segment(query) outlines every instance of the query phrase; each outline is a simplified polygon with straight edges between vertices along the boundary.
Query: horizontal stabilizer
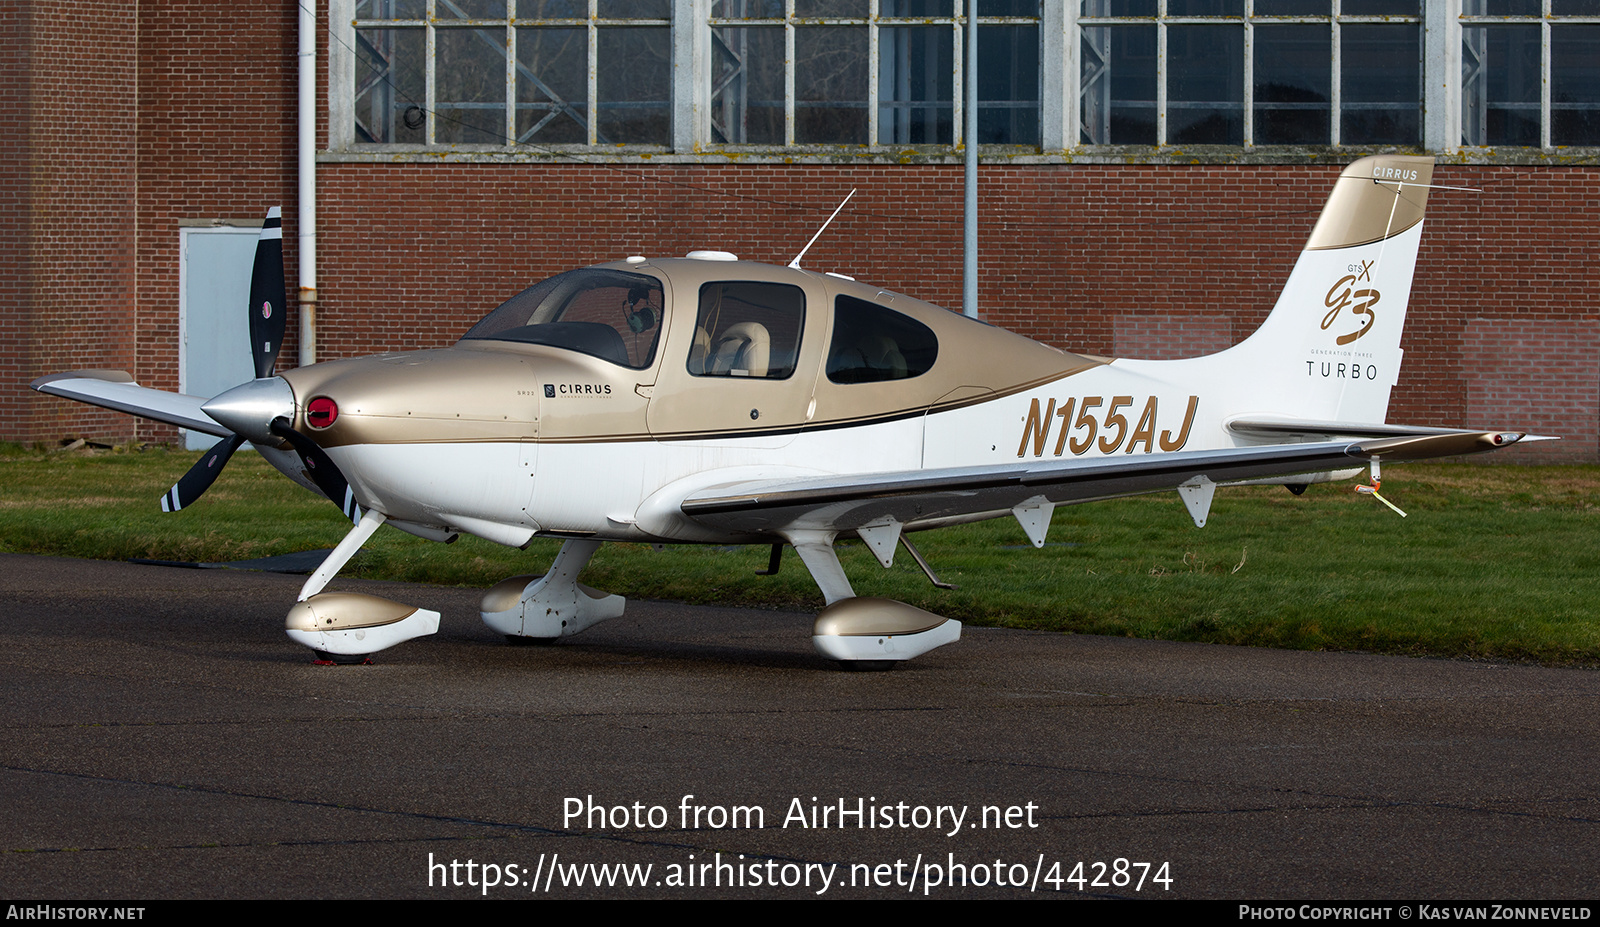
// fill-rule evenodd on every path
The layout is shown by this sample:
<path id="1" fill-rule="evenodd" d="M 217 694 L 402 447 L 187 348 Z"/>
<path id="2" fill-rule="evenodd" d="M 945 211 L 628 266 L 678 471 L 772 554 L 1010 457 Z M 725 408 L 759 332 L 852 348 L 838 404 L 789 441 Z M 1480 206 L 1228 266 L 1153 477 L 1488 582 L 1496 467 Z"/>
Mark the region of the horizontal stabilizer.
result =
<path id="1" fill-rule="evenodd" d="M 1417 460 L 1477 453 L 1506 447 L 1523 439 L 1523 434 L 1511 432 L 1464 433 L 1455 434 L 1384 438 L 1361 441 L 1351 447 L 1352 456 L 1393 460 Z"/>
<path id="2" fill-rule="evenodd" d="M 1514 432 L 1501 432 L 1421 426 L 1274 418 L 1239 419 L 1230 420 L 1226 425 L 1228 432 L 1244 437 L 1278 440 L 1289 437 L 1320 441 L 1342 438 L 1368 438 L 1352 446 L 1351 455 L 1361 457 L 1381 456 L 1388 459 L 1424 459 L 1482 452 L 1506 447 L 1516 443 L 1559 439 Z"/>
<path id="3" fill-rule="evenodd" d="M 167 392 L 139 386 L 127 372 L 106 370 L 83 370 L 41 377 L 29 385 L 36 391 L 139 416 L 219 437 L 228 437 L 230 432 L 205 414 L 200 408 L 207 398 Z"/>
<path id="4" fill-rule="evenodd" d="M 1480 434 L 1475 430 L 1422 426 L 1298 419 L 1272 417 L 1268 418 L 1237 418 L 1229 421 L 1226 426 L 1229 432 L 1240 436 L 1277 439 L 1292 436 L 1327 440 L 1340 437 L 1413 437 L 1435 435 Z"/>

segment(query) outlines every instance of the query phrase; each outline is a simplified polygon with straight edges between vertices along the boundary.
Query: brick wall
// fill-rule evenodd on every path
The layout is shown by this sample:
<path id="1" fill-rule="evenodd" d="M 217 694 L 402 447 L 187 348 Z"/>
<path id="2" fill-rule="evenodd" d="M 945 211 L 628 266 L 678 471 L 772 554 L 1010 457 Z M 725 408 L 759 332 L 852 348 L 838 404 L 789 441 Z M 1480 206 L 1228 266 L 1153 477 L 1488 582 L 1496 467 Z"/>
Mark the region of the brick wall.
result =
<path id="1" fill-rule="evenodd" d="M 137 6 L 117 2 L 29 3 L 0 7 L 0 18 L 19 39 L 0 52 L 0 70 L 19 79 L 3 81 L 8 113 L 23 112 L 26 125 L 11 136 L 29 139 L 0 157 L 0 253 L 22 271 L 0 285 L 0 439 L 52 441 L 78 432 L 96 440 L 176 440 L 176 429 L 32 393 L 25 384 L 41 374 L 94 366 L 128 370 L 144 385 L 175 391 L 178 385 L 178 306 L 179 230 L 181 223 L 261 217 L 268 205 L 284 205 L 288 279 L 295 280 L 295 7 L 291 4 L 218 4 L 193 0 L 145 0 Z M 293 327 L 282 356 L 292 364 L 295 350 Z"/>
<path id="2" fill-rule="evenodd" d="M 961 302 L 961 169 L 940 167 L 640 166 L 325 165 L 321 241 L 322 357 L 448 344 L 485 311 L 528 283 L 564 269 L 632 254 L 677 255 L 696 247 L 719 248 L 768 262 L 786 263 L 851 187 L 861 191 L 805 259 L 807 267 L 839 271 L 954 308 Z M 1094 353 L 1167 358 L 1220 349 L 1249 335 L 1271 308 L 1338 172 L 1338 167 L 995 167 L 984 171 L 980 303 L 987 320 L 1059 346 Z M 1403 342 L 1406 358 L 1389 417 L 1396 422 L 1541 429 L 1571 436 L 1554 455 L 1596 460 L 1596 400 L 1575 408 L 1569 380 L 1520 378 L 1494 388 L 1518 389 L 1537 415 L 1531 420 L 1515 407 L 1468 403 L 1468 383 L 1503 382 L 1482 366 L 1497 345 L 1525 366 L 1581 360 L 1600 313 L 1600 276 L 1589 259 L 1600 244 L 1600 228 L 1588 216 L 1600 196 L 1600 169 L 1439 166 L 1436 183 L 1480 188 L 1483 192 L 1434 191 Z M 1539 354 L 1501 334 L 1543 330 L 1556 333 Z"/>
<path id="3" fill-rule="evenodd" d="M 1113 356 L 1124 358 L 1162 360 L 1190 357 L 1219 352 L 1235 344 L 1232 320 L 1224 316 L 1181 312 L 1146 311 L 1117 313 L 1113 318 Z"/>
<path id="4" fill-rule="evenodd" d="M 1425 309 L 1408 317 L 1406 366 L 1396 389 L 1391 421 L 1445 421 L 1472 426 L 1505 426 L 1563 436 L 1563 442 L 1507 452 L 1503 460 L 1595 461 L 1600 455 L 1597 439 L 1600 387 L 1595 351 L 1600 329 L 1600 274 L 1591 258 L 1600 247 L 1600 226 L 1592 217 L 1600 198 L 1600 172 L 1592 168 L 1446 167 L 1435 171 L 1435 183 L 1481 188 L 1481 194 L 1438 191 L 1430 198 L 1429 221 L 1411 305 Z"/>
<path id="5" fill-rule="evenodd" d="M 1477 318 L 1467 319 L 1463 332 L 1462 364 L 1467 407 L 1466 420 L 1472 423 L 1514 422 L 1536 434 L 1560 436 L 1561 441 L 1520 446 L 1504 453 L 1507 460 L 1538 463 L 1594 461 L 1600 441 L 1600 423 L 1595 415 L 1600 406 L 1600 326 L 1584 321 L 1543 321 L 1529 325 L 1516 318 Z"/>
<path id="6" fill-rule="evenodd" d="M 0 422 L 12 436 L 28 433 L 34 413 L 30 409 L 24 384 L 38 367 L 32 356 L 29 319 L 32 313 L 32 270 L 29 229 L 31 203 L 29 146 L 24 143 L 0 144 L 0 266 L 6 269 L 0 276 Z M 32 58 L 28 40 L 31 8 L 25 3 L 0 4 L 0 33 L 16 39 L 0 44 L 0 131 L 4 138 L 24 142 L 29 138 Z"/>
<path id="7" fill-rule="evenodd" d="M 126 440 L 135 432 L 131 418 L 113 413 L 75 408 L 62 401 L 40 402 L 25 384 L 40 373 L 84 367 L 129 367 L 135 354 L 130 334 L 137 327 L 133 292 L 134 254 L 128 229 L 135 199 L 133 139 L 138 123 L 133 14 L 126 3 L 60 1 L 5 5 L 8 41 L 3 56 L 4 82 L 10 143 L 2 165 L 0 247 L 5 249 L 6 281 L 0 287 L 0 413 L 10 437 L 43 437 L 78 431 L 113 440 Z"/>
<path id="8" fill-rule="evenodd" d="M 130 420 L 30 393 L 22 384 L 39 374 L 81 366 L 124 366 L 151 387 L 177 387 L 178 226 L 185 221 L 258 217 L 267 205 L 283 204 L 289 280 L 297 275 L 294 146 L 295 9 L 289 4 L 218 5 L 190 0 L 145 0 L 134 27 L 113 3 L 0 7 L 0 20 L 30 40 L 0 52 L 6 100 L 29 115 L 29 149 L 0 154 L 0 248 L 25 271 L 0 283 L 0 438 L 49 441 L 70 430 L 132 435 Z M 955 308 L 960 302 L 962 170 L 957 166 L 678 165 L 326 163 L 320 166 L 320 358 L 448 344 L 490 308 L 530 282 L 571 267 L 634 254 L 675 255 L 706 246 L 777 264 L 790 260 L 852 186 L 861 191 L 806 257 L 807 267 L 843 272 Z M 1167 357 L 1222 347 L 1246 336 L 1268 312 L 1338 172 L 1338 166 L 993 165 L 983 168 L 980 301 L 987 320 L 1059 346 L 1094 353 Z M 1589 358 L 1600 311 L 1600 277 L 1588 258 L 1600 243 L 1591 205 L 1600 199 L 1600 168 L 1444 166 L 1435 181 L 1484 191 L 1433 193 L 1405 340 L 1406 364 L 1395 392 L 1390 421 L 1528 427 L 1519 408 L 1483 399 L 1517 390 L 1539 429 L 1578 437 L 1550 453 L 1596 460 L 1600 391 Z M 1552 356 L 1575 373 L 1511 381 L 1508 357 L 1525 357 L 1524 371 Z M 169 441 L 173 430 L 145 423 L 137 436 Z M 293 363 L 296 319 L 292 314 L 282 364 Z M 1529 332 L 1555 333 L 1537 345 Z"/>
<path id="9" fill-rule="evenodd" d="M 292 3 L 218 4 L 204 0 L 142 0 L 140 7 L 140 119 L 138 136 L 140 229 L 138 243 L 138 299 L 142 311 L 136 377 L 142 385 L 171 390 L 178 389 L 179 224 L 225 219 L 261 219 L 270 205 L 283 206 L 286 273 L 292 299 L 298 272 L 294 244 L 296 234 L 296 9 Z M 141 422 L 141 439 L 176 441 L 176 430 L 155 423 Z M 292 366 L 297 346 L 293 315 L 279 364 Z"/>
<path id="10" fill-rule="evenodd" d="M 326 303 L 322 346 L 341 357 L 373 346 L 400 347 L 406 333 L 421 343 L 443 343 L 526 283 L 570 267 L 634 254 L 679 255 L 693 248 L 721 248 L 755 260 L 783 263 L 794 255 L 852 186 L 861 191 L 805 258 L 808 267 L 846 273 L 948 306 L 959 307 L 961 287 L 961 169 L 957 167 L 620 166 L 339 164 L 322 166 L 321 286 Z M 1051 343 L 1105 354 L 1114 351 L 1118 323 L 1138 329 L 1149 312 L 1177 333 L 1204 329 L 1207 346 L 1232 343 L 1264 319 L 1320 209 L 1337 168 L 1122 168 L 1097 166 L 995 167 L 984 172 L 980 301 L 987 320 Z M 1167 354 L 1176 349 L 1153 334 L 1139 343 Z M 420 326 L 394 325 L 402 316 Z"/>

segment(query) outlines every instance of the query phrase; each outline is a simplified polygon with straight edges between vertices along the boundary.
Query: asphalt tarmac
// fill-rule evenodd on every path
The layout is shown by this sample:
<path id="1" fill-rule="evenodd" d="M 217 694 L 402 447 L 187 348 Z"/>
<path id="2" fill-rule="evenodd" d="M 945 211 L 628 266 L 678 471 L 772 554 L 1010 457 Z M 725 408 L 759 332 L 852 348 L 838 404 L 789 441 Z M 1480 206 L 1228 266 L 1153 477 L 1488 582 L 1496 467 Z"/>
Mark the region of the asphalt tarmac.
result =
<path id="1" fill-rule="evenodd" d="M 961 641 L 885 673 L 842 673 L 810 650 L 810 615 L 630 601 L 627 615 L 554 646 L 510 647 L 476 618 L 479 591 L 344 580 L 333 585 L 442 611 L 441 632 L 379 654 L 371 667 L 317 667 L 281 630 L 301 577 L 0 555 L 0 661 L 5 710 L 0 749 L 0 894 L 10 899 L 317 898 L 953 898 L 1078 897 L 1249 899 L 1592 898 L 1600 871 L 1600 673 L 1497 664 L 1278 651 L 969 628 Z"/>

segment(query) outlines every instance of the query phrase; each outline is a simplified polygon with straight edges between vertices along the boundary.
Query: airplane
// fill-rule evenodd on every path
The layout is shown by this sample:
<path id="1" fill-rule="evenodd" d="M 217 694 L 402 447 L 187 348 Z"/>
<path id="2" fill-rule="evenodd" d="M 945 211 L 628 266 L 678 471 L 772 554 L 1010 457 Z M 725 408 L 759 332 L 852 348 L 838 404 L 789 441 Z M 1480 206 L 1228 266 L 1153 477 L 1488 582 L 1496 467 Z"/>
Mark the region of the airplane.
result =
<path id="1" fill-rule="evenodd" d="M 249 306 L 256 378 L 208 399 L 140 387 L 123 371 L 79 371 L 35 379 L 32 388 L 222 438 L 162 499 L 168 512 L 193 504 L 246 440 L 285 475 L 335 502 L 355 525 L 306 582 L 287 618 L 287 633 L 326 663 L 365 663 L 371 653 L 437 630 L 440 614 L 365 594 L 325 591 L 327 584 L 382 524 L 445 543 L 464 533 L 520 548 L 536 536 L 566 539 L 546 573 L 508 578 L 482 596 L 480 618 L 511 641 L 556 640 L 623 613 L 625 600 L 579 583 L 584 566 L 605 541 L 771 546 L 770 573 L 792 546 L 826 600 L 812 627 L 814 649 L 846 668 L 885 669 L 959 639 L 962 623 L 891 599 L 857 596 L 833 548 L 839 537 L 859 537 L 886 568 L 901 545 L 939 583 L 908 537 L 921 530 L 1011 515 L 1035 547 L 1042 547 L 1055 506 L 1175 489 L 1196 525 L 1204 527 L 1217 484 L 1278 483 L 1300 493 L 1310 483 L 1349 478 L 1368 468 L 1377 498 L 1382 463 L 1483 452 L 1540 437 L 1511 432 L 1385 424 L 1434 163 L 1429 157 L 1382 155 L 1360 159 L 1343 170 L 1273 310 L 1247 340 L 1213 355 L 1157 362 L 1071 353 L 847 276 L 804 269 L 747 262 L 723 251 L 694 251 L 679 259 L 636 256 L 562 273 L 509 298 L 448 347 L 326 362 L 274 374 L 284 318 L 280 212 L 272 209 L 261 234 Z"/>

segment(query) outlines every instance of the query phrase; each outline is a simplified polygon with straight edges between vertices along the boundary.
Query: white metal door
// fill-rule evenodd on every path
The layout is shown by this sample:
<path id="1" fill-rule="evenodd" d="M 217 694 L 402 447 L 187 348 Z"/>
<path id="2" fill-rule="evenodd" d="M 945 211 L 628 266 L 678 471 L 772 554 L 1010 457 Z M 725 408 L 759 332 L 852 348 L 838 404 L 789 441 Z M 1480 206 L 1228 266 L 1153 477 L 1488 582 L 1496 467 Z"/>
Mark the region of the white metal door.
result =
<path id="1" fill-rule="evenodd" d="M 259 229 L 230 227 L 180 228 L 181 251 L 179 304 L 180 320 L 180 392 L 208 398 L 254 378 L 254 365 L 250 349 L 247 313 L 251 275 Z M 190 449 L 205 449 L 217 441 L 214 436 L 186 431 L 185 444 Z"/>

